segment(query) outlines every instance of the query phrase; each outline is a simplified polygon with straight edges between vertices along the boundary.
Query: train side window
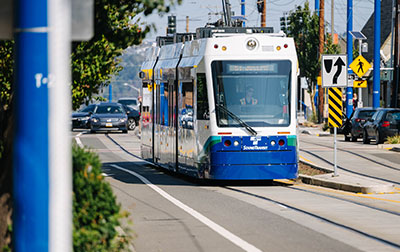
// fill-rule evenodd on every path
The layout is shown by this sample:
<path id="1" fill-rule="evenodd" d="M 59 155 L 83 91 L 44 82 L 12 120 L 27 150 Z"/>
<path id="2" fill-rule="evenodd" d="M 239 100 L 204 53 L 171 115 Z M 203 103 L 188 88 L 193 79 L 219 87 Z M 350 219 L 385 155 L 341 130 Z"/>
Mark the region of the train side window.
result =
<path id="1" fill-rule="evenodd" d="M 194 114 L 193 107 L 193 100 L 194 96 L 193 91 L 193 82 L 182 82 L 182 127 L 192 129 L 193 127 L 193 112 Z"/>
<path id="2" fill-rule="evenodd" d="M 156 88 L 156 112 L 155 110 L 156 116 L 156 124 L 160 124 L 161 115 L 160 110 L 161 105 L 160 102 L 161 104 L 160 89 L 160 85 L 157 85 Z"/>
<path id="3" fill-rule="evenodd" d="M 207 91 L 206 78 L 205 73 L 198 73 L 197 76 L 197 119 L 209 119 L 208 96 Z"/>
<path id="4" fill-rule="evenodd" d="M 163 108 L 162 109 L 162 116 L 163 114 L 162 121 L 162 125 L 167 126 L 169 126 L 169 117 L 168 119 L 169 113 L 169 90 L 168 83 L 164 83 L 164 100 L 162 103 Z"/>

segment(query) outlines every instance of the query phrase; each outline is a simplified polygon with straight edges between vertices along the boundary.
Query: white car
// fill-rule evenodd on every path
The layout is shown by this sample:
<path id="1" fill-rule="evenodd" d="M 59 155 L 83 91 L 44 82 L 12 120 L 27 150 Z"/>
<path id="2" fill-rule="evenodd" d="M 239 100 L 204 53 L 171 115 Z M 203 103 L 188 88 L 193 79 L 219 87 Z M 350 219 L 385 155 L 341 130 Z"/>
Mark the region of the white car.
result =
<path id="1" fill-rule="evenodd" d="M 118 101 L 117 102 L 124 105 L 128 106 L 136 110 L 137 111 L 139 111 L 140 110 L 139 103 L 137 98 L 130 97 L 128 98 L 122 98 L 118 99 Z"/>

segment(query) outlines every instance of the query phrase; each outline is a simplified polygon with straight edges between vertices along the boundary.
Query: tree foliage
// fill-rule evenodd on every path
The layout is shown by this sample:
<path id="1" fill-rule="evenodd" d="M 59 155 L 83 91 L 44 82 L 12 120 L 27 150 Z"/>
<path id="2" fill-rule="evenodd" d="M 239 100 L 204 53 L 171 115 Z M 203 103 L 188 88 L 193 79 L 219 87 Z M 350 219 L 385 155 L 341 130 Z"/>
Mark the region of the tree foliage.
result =
<path id="1" fill-rule="evenodd" d="M 294 11 L 290 13 L 288 20 L 288 29 L 287 27 L 288 36 L 293 37 L 295 42 L 298 58 L 301 77 L 305 77 L 308 85 L 308 90 L 311 96 L 311 100 L 313 103 L 313 98 L 316 92 L 317 77 L 319 76 L 321 63 L 320 64 L 319 45 L 319 18 L 317 14 L 311 12 L 308 1 L 305 1 L 304 7 L 298 6 Z M 332 38 L 329 34 L 325 34 L 324 53 L 327 54 L 339 54 L 339 47 L 333 44 Z M 315 112 L 314 104 L 313 106 L 313 111 Z"/>
<path id="2" fill-rule="evenodd" d="M 109 83 L 110 78 L 123 69 L 118 65 L 119 61 L 118 57 L 122 54 L 123 50 L 130 46 L 140 44 L 145 36 L 150 30 L 149 24 L 143 28 L 140 25 L 140 19 L 133 22 L 133 18 L 139 13 L 149 14 L 155 9 L 161 12 L 168 11 L 169 7 L 165 5 L 164 0 L 144 0 L 140 1 L 122 0 L 95 0 L 95 35 L 90 41 L 77 43 L 73 43 L 72 58 L 72 89 L 73 109 L 77 109 L 81 104 L 90 102 L 93 98 L 98 99 L 100 98 L 95 96 Z"/>
<path id="3" fill-rule="evenodd" d="M 73 155 L 73 243 L 74 251 L 121 251 L 125 248 L 126 249 L 131 239 L 127 234 L 129 230 L 125 229 L 125 234 L 119 234 L 116 228 L 122 225 L 121 220 L 129 215 L 120 212 L 120 206 L 117 202 L 110 185 L 104 179 L 102 175 L 101 164 L 100 160 L 97 154 L 87 151 L 74 145 L 72 153 Z"/>

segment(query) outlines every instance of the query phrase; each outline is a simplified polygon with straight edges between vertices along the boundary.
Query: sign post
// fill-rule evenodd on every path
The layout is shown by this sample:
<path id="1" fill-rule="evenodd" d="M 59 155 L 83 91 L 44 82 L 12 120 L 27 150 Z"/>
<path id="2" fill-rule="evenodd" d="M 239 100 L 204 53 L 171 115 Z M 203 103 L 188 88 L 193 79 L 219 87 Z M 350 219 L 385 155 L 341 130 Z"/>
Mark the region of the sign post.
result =
<path id="1" fill-rule="evenodd" d="M 337 128 L 342 126 L 342 93 L 339 87 L 347 87 L 348 83 L 347 59 L 347 55 L 322 55 L 322 65 L 321 69 L 322 73 L 322 88 L 328 88 L 328 95 L 329 111 L 328 122 L 329 126 L 334 128 L 334 176 L 338 176 L 337 171 Z"/>

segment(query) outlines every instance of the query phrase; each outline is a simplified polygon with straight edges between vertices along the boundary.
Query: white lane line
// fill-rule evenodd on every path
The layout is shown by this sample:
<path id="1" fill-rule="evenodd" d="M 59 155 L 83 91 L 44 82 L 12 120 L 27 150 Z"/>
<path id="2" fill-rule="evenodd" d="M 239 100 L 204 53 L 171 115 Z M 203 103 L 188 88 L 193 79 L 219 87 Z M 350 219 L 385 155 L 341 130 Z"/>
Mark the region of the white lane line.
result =
<path id="1" fill-rule="evenodd" d="M 84 146 L 79 137 L 84 133 L 81 132 L 75 136 L 75 140 L 79 147 L 84 148 Z"/>
<path id="2" fill-rule="evenodd" d="M 148 180 L 146 178 L 135 172 L 121 167 L 117 165 L 112 164 L 111 166 L 115 168 L 126 172 L 138 178 L 145 184 L 158 193 L 163 197 L 186 212 L 191 215 L 198 220 L 206 225 L 213 230 L 233 243 L 239 247 L 246 251 L 255 252 L 261 252 L 261 250 L 250 244 L 239 237 L 235 235 L 216 223 L 212 221 L 203 215 L 173 197 L 164 191 L 160 188 L 153 184 Z"/>

